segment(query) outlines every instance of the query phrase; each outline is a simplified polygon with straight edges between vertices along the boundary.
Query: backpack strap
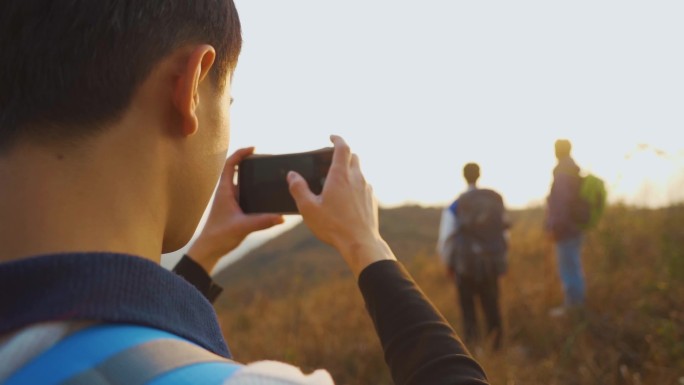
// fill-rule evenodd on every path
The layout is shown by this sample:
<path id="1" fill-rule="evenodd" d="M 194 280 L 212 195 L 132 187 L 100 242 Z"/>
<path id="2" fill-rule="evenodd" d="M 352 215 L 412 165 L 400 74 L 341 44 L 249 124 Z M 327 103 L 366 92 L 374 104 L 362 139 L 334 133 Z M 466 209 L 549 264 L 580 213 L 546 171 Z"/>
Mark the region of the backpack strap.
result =
<path id="1" fill-rule="evenodd" d="M 454 216 L 455 217 L 457 216 L 458 206 L 458 199 L 457 199 L 449 206 L 449 210 Z"/>
<path id="2" fill-rule="evenodd" d="M 98 325 L 77 332 L 67 337 L 30 362 L 7 380 L 3 385 L 37 384 L 54 385 L 112 385 L 116 384 L 137 385 L 172 385 L 198 383 L 207 384 L 222 384 L 243 366 L 230 361 L 175 335 L 159 330 L 146 327 L 130 325 Z"/>

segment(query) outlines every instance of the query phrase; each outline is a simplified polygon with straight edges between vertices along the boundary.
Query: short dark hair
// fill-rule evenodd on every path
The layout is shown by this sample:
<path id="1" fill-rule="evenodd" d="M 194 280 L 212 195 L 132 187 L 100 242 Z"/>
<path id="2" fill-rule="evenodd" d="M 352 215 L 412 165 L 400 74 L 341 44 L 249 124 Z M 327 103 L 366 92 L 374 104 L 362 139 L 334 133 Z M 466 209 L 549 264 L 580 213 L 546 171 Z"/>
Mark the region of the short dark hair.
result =
<path id="1" fill-rule="evenodd" d="M 105 124 L 116 120 L 128 106 L 134 93 L 161 59 L 180 46 L 190 43 L 210 44 L 215 48 L 217 56 L 211 74 L 219 89 L 225 86 L 227 74 L 234 70 L 242 43 L 240 22 L 233 0 L 105 0 L 89 1 L 67 0 L 1 0 L 0 6 L 0 154 L 21 139 L 48 141 L 79 138 L 94 133 Z"/>
<path id="2" fill-rule="evenodd" d="M 555 142 L 555 153 L 558 158 L 569 156 L 571 152 L 572 146 L 570 141 L 566 139 L 560 139 Z"/>
<path id="3" fill-rule="evenodd" d="M 469 163 L 464 166 L 463 170 L 463 174 L 466 180 L 469 184 L 473 184 L 476 183 L 480 176 L 480 168 L 478 164 L 474 163 Z"/>

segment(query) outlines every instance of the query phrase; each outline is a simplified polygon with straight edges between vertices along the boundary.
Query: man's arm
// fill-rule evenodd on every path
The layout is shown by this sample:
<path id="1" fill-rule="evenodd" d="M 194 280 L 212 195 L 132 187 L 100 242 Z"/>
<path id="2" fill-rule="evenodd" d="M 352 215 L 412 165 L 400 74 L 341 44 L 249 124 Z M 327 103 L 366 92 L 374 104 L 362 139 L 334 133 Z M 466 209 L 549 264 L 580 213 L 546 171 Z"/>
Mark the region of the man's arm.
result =
<path id="1" fill-rule="evenodd" d="M 332 137 L 335 148 L 332 165 L 321 196 L 313 194 L 302 177 L 292 172 L 287 176 L 291 191 L 306 224 L 317 237 L 336 248 L 357 278 L 385 352 L 385 357 L 395 382 L 399 385 L 428 384 L 486 384 L 487 380 L 483 370 L 469 354 L 452 329 L 399 264 L 391 250 L 379 233 L 377 202 L 361 171 L 358 157 L 353 154 L 342 138 Z"/>
<path id="2" fill-rule="evenodd" d="M 223 288 L 214 282 L 209 273 L 190 256 L 186 254 L 181 259 L 174 267 L 172 271 L 183 278 L 197 289 L 210 303 L 214 303 L 223 290 Z"/>
<path id="3" fill-rule="evenodd" d="M 253 153 L 254 148 L 245 148 L 235 152 L 227 160 L 215 194 L 210 214 L 203 230 L 188 251 L 174 268 L 173 272 L 181 276 L 198 289 L 212 304 L 223 290 L 212 280 L 210 275 L 220 258 L 237 248 L 250 233 L 277 225 L 283 222 L 282 216 L 273 214 L 247 215 L 243 213 L 236 200 L 237 192 L 234 183 L 234 176 L 237 165 L 246 157 Z"/>
<path id="4" fill-rule="evenodd" d="M 266 229 L 283 223 L 283 217 L 279 215 L 269 214 L 248 215 L 243 213 L 237 201 L 237 188 L 234 183 L 234 177 L 238 164 L 246 157 L 254 153 L 254 147 L 241 149 L 232 154 L 227 160 L 217 188 L 208 219 L 202 231 L 187 253 L 210 274 L 219 259 L 238 247 L 247 236 L 253 232 Z"/>
<path id="5" fill-rule="evenodd" d="M 370 314 L 374 321 L 386 355 L 386 359 L 396 383 L 402 385 L 425 384 L 486 384 L 485 374 L 469 354 L 452 329 L 399 264 L 391 250 L 379 234 L 378 207 L 371 188 L 366 182 L 359 165 L 359 160 L 340 137 L 332 137 L 335 148 L 333 160 L 322 194 L 317 196 L 311 192 L 305 180 L 298 174 L 291 172 L 287 177 L 291 192 L 306 224 L 318 238 L 336 248 L 358 280 Z M 215 250 L 210 255 L 221 255 L 227 248 L 213 243 L 226 242 L 227 232 L 218 237 L 212 228 L 223 223 L 219 208 L 230 209 L 234 207 L 229 201 L 223 205 L 212 208 L 212 215 L 203 232 L 201 248 L 193 246 L 190 253 L 197 249 Z M 423 349 L 417 351 L 415 343 L 422 343 Z M 211 221 L 215 214 L 220 219 Z M 230 225 L 220 227 L 229 230 Z M 227 237 L 235 245 L 234 238 Z"/>
<path id="6" fill-rule="evenodd" d="M 483 370 L 470 355 L 450 325 L 428 300 L 401 264 L 394 261 L 382 261 L 368 266 L 359 277 L 359 285 L 385 354 L 394 381 L 397 385 L 488 384 Z"/>

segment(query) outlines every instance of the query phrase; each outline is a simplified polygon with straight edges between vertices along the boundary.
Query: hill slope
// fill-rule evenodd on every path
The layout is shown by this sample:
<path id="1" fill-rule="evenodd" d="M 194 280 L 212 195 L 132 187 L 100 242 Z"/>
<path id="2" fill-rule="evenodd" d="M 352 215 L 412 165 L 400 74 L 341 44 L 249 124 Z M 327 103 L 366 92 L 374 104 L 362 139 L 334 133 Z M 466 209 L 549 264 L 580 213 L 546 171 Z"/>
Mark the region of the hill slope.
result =
<path id="1" fill-rule="evenodd" d="M 543 211 L 535 210 L 514 212 L 509 256 L 510 270 L 501 282 L 501 303 L 505 326 L 505 348 L 496 353 L 470 346 L 487 372 L 492 384 L 606 384 L 625 385 L 678 383 L 684 375 L 684 301 L 684 205 L 654 211 L 617 206 L 609 208 L 599 227 L 588 235 L 583 259 L 587 279 L 588 297 L 587 311 L 582 316 L 550 319 L 547 311 L 562 301 L 552 246 L 542 231 Z M 327 368 L 338 384 L 391 384 L 378 341 L 355 284 L 333 250 L 321 244 L 302 225 L 275 239 L 220 275 L 227 289 L 216 306 L 223 331 L 237 359 L 244 362 L 265 359 L 288 361 L 307 370 Z M 460 333 L 461 325 L 453 284 L 447 277 L 433 252 L 440 210 L 407 207 L 382 212 L 382 233 L 427 295 Z"/>
<path id="2" fill-rule="evenodd" d="M 303 223 L 273 239 L 215 275 L 215 280 L 224 287 L 228 295 L 223 297 L 239 298 L 246 300 L 258 294 L 278 296 L 286 292 L 306 290 L 328 281 L 332 277 L 351 275 L 335 250 L 316 239 Z M 416 205 L 380 211 L 380 232 L 387 241 L 399 260 L 409 263 L 419 254 L 432 254 L 436 243 L 441 210 L 434 208 L 421 208 Z"/>

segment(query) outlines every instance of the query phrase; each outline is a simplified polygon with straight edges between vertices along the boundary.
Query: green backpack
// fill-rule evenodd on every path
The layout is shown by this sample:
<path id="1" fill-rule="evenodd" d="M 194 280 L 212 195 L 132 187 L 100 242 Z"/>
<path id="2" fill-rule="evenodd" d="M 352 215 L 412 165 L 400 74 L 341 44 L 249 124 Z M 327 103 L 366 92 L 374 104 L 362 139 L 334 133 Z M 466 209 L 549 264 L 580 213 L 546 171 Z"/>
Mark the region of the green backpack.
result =
<path id="1" fill-rule="evenodd" d="M 583 177 L 580 186 L 579 197 L 584 207 L 584 214 L 580 223 L 580 227 L 585 230 L 595 227 L 598 223 L 603 213 L 606 206 L 607 196 L 607 191 L 605 187 L 605 182 L 600 178 L 589 173 L 588 175 Z"/>

